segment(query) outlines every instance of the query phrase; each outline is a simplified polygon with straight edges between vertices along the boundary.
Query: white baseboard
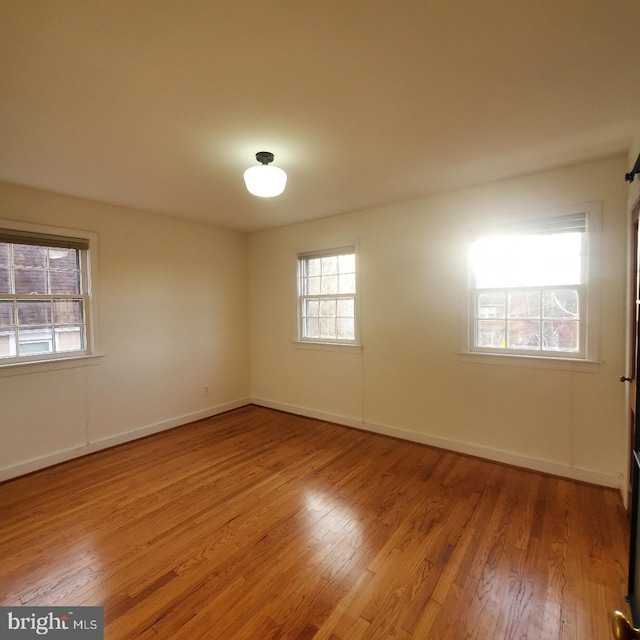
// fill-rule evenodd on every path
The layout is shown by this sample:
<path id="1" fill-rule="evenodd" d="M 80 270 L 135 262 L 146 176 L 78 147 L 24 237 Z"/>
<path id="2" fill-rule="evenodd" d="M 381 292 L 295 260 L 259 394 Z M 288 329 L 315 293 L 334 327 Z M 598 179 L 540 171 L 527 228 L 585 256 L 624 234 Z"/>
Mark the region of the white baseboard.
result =
<path id="1" fill-rule="evenodd" d="M 118 435 L 92 441 L 80 446 L 58 451 L 44 456 L 32 459 L 16 465 L 0 469 L 0 482 L 26 474 L 85 455 L 150 435 L 222 413 L 251 404 L 250 398 L 244 398 L 180 416 L 164 421 L 135 429 Z"/>
<path id="2" fill-rule="evenodd" d="M 470 443 L 448 439 L 387 425 L 364 422 L 357 418 L 315 410 L 290 404 L 273 401 L 262 398 L 243 398 L 157 423 L 138 428 L 115 436 L 89 442 L 84 445 L 59 451 L 12 466 L 0 469 L 0 482 L 107 448 L 215 415 L 251 404 L 274 409 L 385 435 L 531 470 L 617 489 L 624 493 L 624 481 L 622 477 L 591 469 L 569 465 L 561 461 L 541 459 Z"/>
<path id="3" fill-rule="evenodd" d="M 448 439 L 387 425 L 364 422 L 356 418 L 328 413 L 260 398 L 252 398 L 252 404 L 266 407 L 364 430 L 481 458 L 488 460 L 552 475 L 617 489 L 623 492 L 623 477 L 587 468 L 570 465 L 558 460 L 547 460 L 466 442 Z"/>
<path id="4" fill-rule="evenodd" d="M 255 405 L 273 409 L 293 414 L 325 421 L 356 428 L 366 429 L 361 420 L 342 415 L 319 411 L 285 403 L 269 400 L 262 398 L 252 398 L 251 403 Z"/>

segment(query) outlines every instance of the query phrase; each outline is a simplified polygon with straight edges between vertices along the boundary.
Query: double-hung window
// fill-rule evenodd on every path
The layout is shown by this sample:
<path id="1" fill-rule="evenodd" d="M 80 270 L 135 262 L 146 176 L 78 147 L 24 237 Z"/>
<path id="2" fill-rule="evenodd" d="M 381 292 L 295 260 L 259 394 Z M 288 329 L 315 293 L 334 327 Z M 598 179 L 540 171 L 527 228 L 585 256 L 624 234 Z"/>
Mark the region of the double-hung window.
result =
<path id="1" fill-rule="evenodd" d="M 68 357 L 90 354 L 90 290 L 88 257 L 89 239 L 63 236 L 12 229 L 0 229 L 0 365 L 27 362 L 46 361 Z"/>
<path id="2" fill-rule="evenodd" d="M 305 253 L 298 256 L 298 316 L 299 340 L 303 342 L 313 342 L 357 345 L 358 339 L 356 316 L 356 260 L 354 246 L 325 251 Z"/>
<path id="3" fill-rule="evenodd" d="M 470 273 L 469 334 L 470 352 L 584 359 L 590 357 L 587 336 L 587 324 L 589 309 L 588 273 L 589 221 L 586 213 L 578 213 L 513 225 L 479 237 L 471 244 L 469 255 Z"/>

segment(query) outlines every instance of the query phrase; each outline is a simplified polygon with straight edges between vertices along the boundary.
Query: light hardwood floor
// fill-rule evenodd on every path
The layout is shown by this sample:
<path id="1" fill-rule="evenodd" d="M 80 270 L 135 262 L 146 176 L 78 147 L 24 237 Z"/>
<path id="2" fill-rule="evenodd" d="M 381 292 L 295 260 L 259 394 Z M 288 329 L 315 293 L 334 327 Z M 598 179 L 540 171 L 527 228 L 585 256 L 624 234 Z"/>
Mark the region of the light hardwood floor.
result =
<path id="1" fill-rule="evenodd" d="M 617 608 L 628 614 L 625 601 L 629 520 L 616 491 L 551 477 L 419 445 L 257 407 L 251 406 L 95 454 L 0 485 L 0 605 L 104 605 L 107 640 L 158 639 L 312 639 L 531 639 L 611 640 L 609 613 Z"/>

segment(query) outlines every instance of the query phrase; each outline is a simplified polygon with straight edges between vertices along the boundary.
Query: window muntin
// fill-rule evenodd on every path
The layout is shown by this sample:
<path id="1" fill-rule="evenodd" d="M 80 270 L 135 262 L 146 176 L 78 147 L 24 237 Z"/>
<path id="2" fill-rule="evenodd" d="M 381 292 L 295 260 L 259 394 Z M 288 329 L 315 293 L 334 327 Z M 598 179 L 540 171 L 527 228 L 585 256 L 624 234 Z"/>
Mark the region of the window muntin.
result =
<path id="1" fill-rule="evenodd" d="M 303 341 L 342 344 L 357 344 L 356 309 L 356 270 L 355 251 L 353 246 L 324 252 L 301 254 L 298 258 L 298 305 L 299 339 Z"/>
<path id="2" fill-rule="evenodd" d="M 577 214 L 521 225 L 516 228 L 478 238 L 470 247 L 469 258 L 471 279 L 470 320 L 470 350 L 478 352 L 577 358 L 586 358 L 587 264 L 587 237 L 586 214 Z"/>
<path id="3" fill-rule="evenodd" d="M 88 240 L 0 229 L 0 365 L 53 359 L 88 354 L 89 285 L 88 280 Z"/>

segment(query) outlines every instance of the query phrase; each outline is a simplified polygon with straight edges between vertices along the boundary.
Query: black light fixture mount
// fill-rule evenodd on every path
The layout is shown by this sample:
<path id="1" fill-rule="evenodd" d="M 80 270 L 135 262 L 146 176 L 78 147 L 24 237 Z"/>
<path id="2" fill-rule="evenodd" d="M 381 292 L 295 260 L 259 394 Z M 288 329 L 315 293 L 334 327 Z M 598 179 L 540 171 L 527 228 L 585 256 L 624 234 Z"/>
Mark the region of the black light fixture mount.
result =
<path id="1" fill-rule="evenodd" d="M 640 153 L 637 158 L 633 168 L 630 172 L 625 174 L 625 180 L 629 182 L 633 182 L 636 174 L 640 173 Z"/>
<path id="2" fill-rule="evenodd" d="M 274 154 L 270 152 L 264 151 L 256 153 L 256 160 L 262 164 L 267 165 L 272 162 L 273 162 L 274 158 Z"/>

